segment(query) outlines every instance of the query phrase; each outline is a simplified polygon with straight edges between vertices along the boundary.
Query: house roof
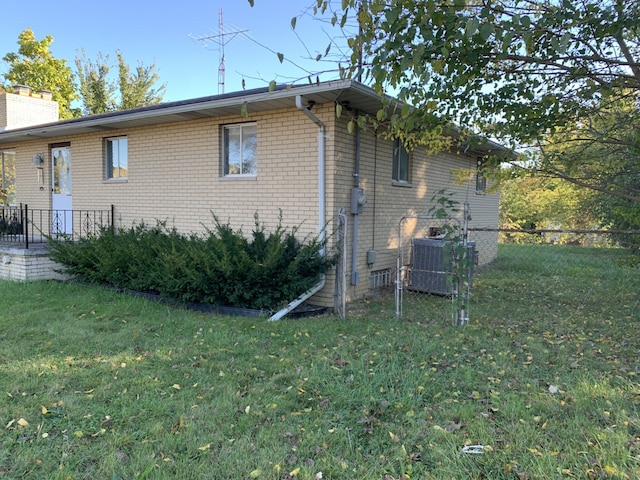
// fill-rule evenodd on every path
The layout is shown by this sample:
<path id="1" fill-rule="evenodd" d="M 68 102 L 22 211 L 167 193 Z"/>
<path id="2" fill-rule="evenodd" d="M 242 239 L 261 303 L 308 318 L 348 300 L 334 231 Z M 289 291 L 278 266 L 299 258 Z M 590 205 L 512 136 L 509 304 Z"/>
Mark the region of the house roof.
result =
<path id="1" fill-rule="evenodd" d="M 69 135 L 161 124 L 210 117 L 218 117 L 226 115 L 238 115 L 245 104 L 249 113 L 286 108 L 295 107 L 295 98 L 299 95 L 303 96 L 305 101 L 320 104 L 330 102 L 339 102 L 348 103 L 350 107 L 368 113 L 375 113 L 380 107 L 381 102 L 380 97 L 374 90 L 362 84 L 349 80 L 297 86 L 279 86 L 271 91 L 267 88 L 254 89 L 218 95 L 165 103 L 152 106 L 88 116 L 27 127 L 13 129 L 0 132 L 0 144 L 4 144 L 40 138 L 51 138 Z"/>
<path id="2" fill-rule="evenodd" d="M 64 136 L 96 132 L 106 132 L 113 130 L 229 115 L 238 115 L 245 104 L 248 113 L 295 107 L 295 100 L 298 95 L 302 96 L 307 104 L 312 103 L 318 104 L 338 102 L 360 112 L 375 114 L 381 106 L 380 95 L 364 84 L 349 79 L 343 80 L 296 86 L 281 85 L 274 89 L 264 88 L 246 90 L 224 94 L 163 103 L 156 105 L 127 110 L 99 114 L 8 130 L 0 131 L 0 145 L 8 145 L 27 140 L 57 138 Z M 490 141 L 478 146 L 473 150 L 484 152 L 507 151 L 506 147 Z M 456 132 L 451 133 L 456 137 Z"/>

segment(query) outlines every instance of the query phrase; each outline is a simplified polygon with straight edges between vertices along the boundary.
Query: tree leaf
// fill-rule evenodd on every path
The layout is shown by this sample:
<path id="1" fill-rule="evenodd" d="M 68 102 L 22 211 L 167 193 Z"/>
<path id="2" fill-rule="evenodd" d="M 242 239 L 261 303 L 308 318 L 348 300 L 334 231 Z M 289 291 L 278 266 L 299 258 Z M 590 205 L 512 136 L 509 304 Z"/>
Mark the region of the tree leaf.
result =
<path id="1" fill-rule="evenodd" d="M 297 22 L 297 17 L 293 16 L 290 23 L 291 24 L 291 28 L 295 30 Z"/>

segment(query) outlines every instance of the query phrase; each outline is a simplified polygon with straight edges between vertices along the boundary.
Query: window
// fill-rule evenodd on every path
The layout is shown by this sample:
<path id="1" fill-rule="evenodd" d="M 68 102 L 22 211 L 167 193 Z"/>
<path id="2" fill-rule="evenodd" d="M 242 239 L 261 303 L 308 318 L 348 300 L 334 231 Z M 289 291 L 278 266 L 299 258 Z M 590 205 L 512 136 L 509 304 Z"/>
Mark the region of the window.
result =
<path id="1" fill-rule="evenodd" d="M 410 177 L 409 173 L 410 167 L 410 159 L 409 154 L 400 139 L 395 139 L 393 143 L 393 164 L 392 181 L 400 183 L 409 183 Z"/>
<path id="2" fill-rule="evenodd" d="M 106 180 L 123 179 L 127 179 L 128 175 L 128 144 L 127 137 L 114 137 L 105 139 L 106 165 Z"/>
<path id="3" fill-rule="evenodd" d="M 483 158 L 477 158 L 476 179 L 476 194 L 480 195 L 485 192 L 487 184 L 487 180 L 484 174 L 484 170 L 486 162 Z"/>
<path id="4" fill-rule="evenodd" d="M 15 176 L 16 172 L 15 161 L 15 152 L 11 151 L 0 151 L 0 173 L 1 177 L 0 190 L 0 205 L 11 205 L 15 204 L 16 195 L 15 186 Z"/>
<path id="5" fill-rule="evenodd" d="M 224 161 L 223 170 L 224 176 L 255 176 L 257 172 L 257 125 L 254 123 L 246 123 L 244 124 L 228 125 L 223 127 L 223 146 L 224 150 L 223 155 Z"/>

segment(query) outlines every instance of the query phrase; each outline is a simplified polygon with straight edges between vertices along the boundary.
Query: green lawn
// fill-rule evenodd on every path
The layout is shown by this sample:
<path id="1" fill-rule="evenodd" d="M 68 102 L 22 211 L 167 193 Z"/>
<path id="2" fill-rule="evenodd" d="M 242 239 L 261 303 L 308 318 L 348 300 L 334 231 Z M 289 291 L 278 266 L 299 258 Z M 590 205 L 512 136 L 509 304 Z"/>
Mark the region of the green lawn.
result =
<path id="1" fill-rule="evenodd" d="M 54 282 L 0 283 L 0 478 L 21 479 L 402 479 L 461 479 L 640 478 L 640 271 L 621 250 L 596 250 L 566 247 L 504 245 L 496 265 L 479 271 L 474 280 L 470 325 L 460 328 L 451 327 L 447 300 L 423 295 L 404 309 L 405 317 L 396 319 L 392 300 L 384 298 L 352 305 L 345 321 L 331 315 L 270 323 L 263 319 L 226 317 L 192 312 L 94 287 Z M 484 454 L 462 453 L 466 445 L 484 445 Z"/>

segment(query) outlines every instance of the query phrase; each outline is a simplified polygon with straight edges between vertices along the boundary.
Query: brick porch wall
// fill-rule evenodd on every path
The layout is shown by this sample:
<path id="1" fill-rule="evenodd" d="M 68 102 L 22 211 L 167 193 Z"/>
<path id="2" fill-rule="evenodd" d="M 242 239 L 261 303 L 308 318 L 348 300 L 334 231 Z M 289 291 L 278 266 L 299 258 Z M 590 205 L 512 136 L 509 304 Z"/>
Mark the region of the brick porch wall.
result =
<path id="1" fill-rule="evenodd" d="M 26 249 L 11 247 L 0 247 L 0 279 L 7 280 L 21 281 L 40 280 L 63 280 L 69 278 L 55 271 L 60 268 L 60 265 L 54 262 L 49 258 L 49 254 L 47 248 L 43 246 Z"/>

